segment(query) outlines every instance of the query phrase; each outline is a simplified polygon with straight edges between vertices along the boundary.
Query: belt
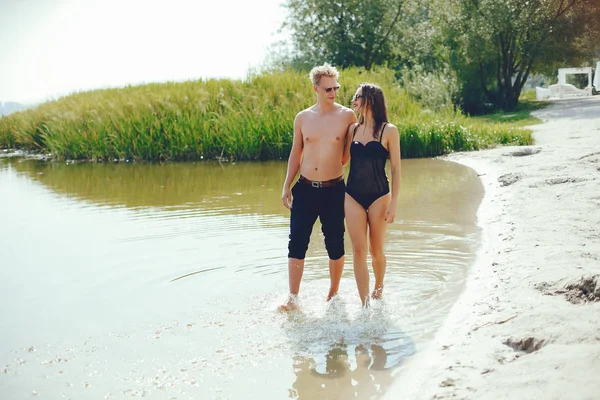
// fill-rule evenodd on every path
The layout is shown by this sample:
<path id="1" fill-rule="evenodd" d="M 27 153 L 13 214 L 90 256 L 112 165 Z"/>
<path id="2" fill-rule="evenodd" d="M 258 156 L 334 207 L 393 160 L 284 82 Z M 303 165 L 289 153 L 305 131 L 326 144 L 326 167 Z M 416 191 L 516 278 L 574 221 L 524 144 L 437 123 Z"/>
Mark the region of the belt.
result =
<path id="1" fill-rule="evenodd" d="M 322 188 L 331 187 L 337 184 L 341 181 L 343 180 L 343 175 L 337 178 L 325 181 L 314 181 L 310 180 L 302 175 L 300 175 L 299 180 L 310 185 L 315 188 Z"/>

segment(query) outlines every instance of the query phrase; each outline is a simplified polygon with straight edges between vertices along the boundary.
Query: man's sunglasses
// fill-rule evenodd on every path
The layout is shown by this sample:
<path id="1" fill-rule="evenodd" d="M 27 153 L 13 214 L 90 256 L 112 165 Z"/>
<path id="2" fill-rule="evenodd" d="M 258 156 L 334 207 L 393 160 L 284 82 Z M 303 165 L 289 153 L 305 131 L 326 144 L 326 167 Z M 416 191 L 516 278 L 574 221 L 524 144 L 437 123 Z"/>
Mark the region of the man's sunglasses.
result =
<path id="1" fill-rule="evenodd" d="M 342 87 L 339 85 L 331 87 L 324 87 L 326 88 L 320 87 L 324 89 L 326 93 L 332 93 L 330 92 L 335 91 L 337 94 L 337 91 Z"/>

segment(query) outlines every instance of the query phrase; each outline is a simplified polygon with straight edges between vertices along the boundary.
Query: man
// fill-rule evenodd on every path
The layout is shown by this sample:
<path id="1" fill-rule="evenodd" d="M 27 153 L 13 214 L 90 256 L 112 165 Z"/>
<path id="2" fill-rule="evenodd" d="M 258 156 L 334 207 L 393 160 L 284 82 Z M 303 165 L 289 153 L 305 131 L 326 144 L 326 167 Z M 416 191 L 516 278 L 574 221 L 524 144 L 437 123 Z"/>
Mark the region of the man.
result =
<path id="1" fill-rule="evenodd" d="M 296 301 L 304 268 L 304 260 L 313 226 L 318 216 L 321 222 L 328 256 L 331 283 L 329 293 L 327 297 L 328 301 L 337 294 L 344 264 L 344 209 L 345 187 L 343 179 L 343 167 L 350 158 L 344 150 L 348 135 L 348 127 L 357 120 L 353 111 L 336 103 L 335 99 L 340 86 L 337 81 L 339 74 L 336 68 L 328 64 L 311 69 L 310 76 L 317 99 L 317 104 L 298 113 L 295 119 L 292 149 L 289 157 L 286 178 L 283 186 L 282 201 L 284 206 L 291 210 L 290 223 L 290 238 L 288 248 L 288 264 L 290 296 L 286 304 L 280 308 L 286 310 L 296 308 Z M 291 185 L 299 171 L 301 175 L 291 191 Z"/>

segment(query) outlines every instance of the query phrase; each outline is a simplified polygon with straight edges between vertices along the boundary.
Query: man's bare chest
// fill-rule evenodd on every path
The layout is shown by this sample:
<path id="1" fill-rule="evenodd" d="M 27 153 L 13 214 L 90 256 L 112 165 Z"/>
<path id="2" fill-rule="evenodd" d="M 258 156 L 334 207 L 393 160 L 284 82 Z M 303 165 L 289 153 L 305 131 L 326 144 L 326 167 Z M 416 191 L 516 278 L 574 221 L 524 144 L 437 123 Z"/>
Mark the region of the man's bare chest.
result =
<path id="1" fill-rule="evenodd" d="M 306 143 L 342 143 L 344 142 L 347 126 L 343 121 L 331 120 L 333 121 L 323 121 L 308 123 L 302 127 L 303 141 Z"/>

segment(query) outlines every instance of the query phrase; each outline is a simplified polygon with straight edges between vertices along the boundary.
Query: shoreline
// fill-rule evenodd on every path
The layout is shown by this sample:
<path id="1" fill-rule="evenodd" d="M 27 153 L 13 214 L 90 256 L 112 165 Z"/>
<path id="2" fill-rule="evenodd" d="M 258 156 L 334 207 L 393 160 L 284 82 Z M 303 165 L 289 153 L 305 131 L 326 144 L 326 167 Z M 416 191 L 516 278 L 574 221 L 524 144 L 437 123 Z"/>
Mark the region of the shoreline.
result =
<path id="1" fill-rule="evenodd" d="M 535 145 L 525 147 L 511 146 L 473 152 L 452 154 L 443 158 L 471 167 L 480 177 L 486 192 L 477 214 L 482 233 L 482 245 L 467 278 L 464 290 L 434 338 L 414 359 L 408 361 L 385 397 L 413 399 L 598 399 L 600 389 L 600 301 L 583 301 L 576 290 L 565 292 L 565 284 L 578 281 L 582 276 L 600 275 L 600 95 L 589 98 L 565 99 L 552 102 L 548 107 L 532 113 L 545 122 L 530 127 L 534 132 Z M 595 291 L 600 296 L 600 276 Z"/>

